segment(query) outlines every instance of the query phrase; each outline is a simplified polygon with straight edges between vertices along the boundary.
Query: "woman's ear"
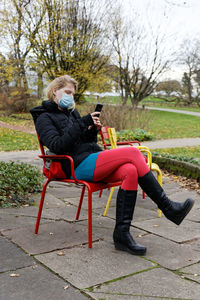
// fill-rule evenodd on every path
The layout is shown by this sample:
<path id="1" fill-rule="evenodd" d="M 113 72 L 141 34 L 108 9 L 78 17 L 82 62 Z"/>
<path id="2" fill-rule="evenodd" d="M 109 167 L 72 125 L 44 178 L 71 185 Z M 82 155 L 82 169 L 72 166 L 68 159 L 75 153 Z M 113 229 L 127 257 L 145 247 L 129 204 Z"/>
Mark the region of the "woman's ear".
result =
<path id="1" fill-rule="evenodd" d="M 54 97 L 56 94 L 57 89 L 55 88 L 52 89 L 52 90 Z"/>

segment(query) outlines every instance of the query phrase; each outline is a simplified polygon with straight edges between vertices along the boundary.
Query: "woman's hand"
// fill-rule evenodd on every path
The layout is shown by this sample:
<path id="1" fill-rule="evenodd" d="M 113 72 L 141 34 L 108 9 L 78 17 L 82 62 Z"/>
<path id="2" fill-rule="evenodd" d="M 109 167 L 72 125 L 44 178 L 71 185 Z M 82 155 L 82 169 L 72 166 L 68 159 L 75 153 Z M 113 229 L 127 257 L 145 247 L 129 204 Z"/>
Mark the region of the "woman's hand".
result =
<path id="1" fill-rule="evenodd" d="M 100 130 L 103 125 L 101 123 L 99 118 L 100 114 L 101 113 L 94 112 L 90 114 L 92 115 L 91 116 L 93 120 L 95 127 L 96 125 L 97 130 Z M 91 127 L 87 129 L 89 129 L 92 127 L 88 126 Z"/>

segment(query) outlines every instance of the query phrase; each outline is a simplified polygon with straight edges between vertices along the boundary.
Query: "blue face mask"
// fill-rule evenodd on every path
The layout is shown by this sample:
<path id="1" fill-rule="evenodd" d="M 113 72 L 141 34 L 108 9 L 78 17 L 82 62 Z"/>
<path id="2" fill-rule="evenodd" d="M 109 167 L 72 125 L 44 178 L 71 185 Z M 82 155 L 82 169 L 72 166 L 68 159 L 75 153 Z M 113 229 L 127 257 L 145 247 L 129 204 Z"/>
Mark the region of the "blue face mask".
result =
<path id="1" fill-rule="evenodd" d="M 65 93 L 63 93 L 63 95 L 59 102 L 59 106 L 63 109 L 71 109 L 75 107 L 74 97 Z"/>

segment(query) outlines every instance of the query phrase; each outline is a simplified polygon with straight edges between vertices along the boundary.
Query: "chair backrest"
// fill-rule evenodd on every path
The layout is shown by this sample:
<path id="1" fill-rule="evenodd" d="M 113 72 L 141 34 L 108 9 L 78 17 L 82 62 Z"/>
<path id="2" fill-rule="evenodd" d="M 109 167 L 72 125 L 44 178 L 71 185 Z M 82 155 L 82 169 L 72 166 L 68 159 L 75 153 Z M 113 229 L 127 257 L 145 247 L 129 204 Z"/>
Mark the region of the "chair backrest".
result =
<path id="1" fill-rule="evenodd" d="M 40 140 L 39 136 L 37 133 L 38 143 L 39 141 L 40 150 L 42 155 L 45 155 L 44 147 L 41 141 Z M 46 163 L 46 159 L 44 158 L 43 157 L 44 165 Z"/>
<path id="2" fill-rule="evenodd" d="M 107 144 L 105 140 L 108 139 L 109 141 L 109 137 L 108 130 L 110 127 L 108 126 L 104 126 L 106 127 L 102 127 L 100 131 L 101 138 L 103 143 L 104 149 L 107 149 Z"/>
<path id="3" fill-rule="evenodd" d="M 108 128 L 108 133 L 112 149 L 118 148 L 117 147 L 117 136 L 115 128 Z"/>

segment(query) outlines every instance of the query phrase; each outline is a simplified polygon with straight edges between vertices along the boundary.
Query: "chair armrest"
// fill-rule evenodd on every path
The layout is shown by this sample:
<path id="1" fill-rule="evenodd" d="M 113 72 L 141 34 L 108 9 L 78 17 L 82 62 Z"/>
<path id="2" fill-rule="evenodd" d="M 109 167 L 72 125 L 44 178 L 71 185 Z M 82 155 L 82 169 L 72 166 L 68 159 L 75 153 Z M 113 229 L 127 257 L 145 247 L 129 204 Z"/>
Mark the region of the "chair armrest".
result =
<path id="1" fill-rule="evenodd" d="M 148 164 L 150 169 L 151 169 L 152 163 L 152 155 L 149 149 L 150 148 L 148 148 L 144 146 L 137 146 L 137 147 L 141 152 L 146 153 L 147 153 Z"/>
<path id="2" fill-rule="evenodd" d="M 66 159 L 70 160 L 71 171 L 71 175 L 73 179 L 77 182 L 79 182 L 79 180 L 75 177 L 74 166 L 74 162 L 72 157 L 67 155 L 39 155 L 38 157 L 42 158 L 43 159 Z"/>
<path id="3" fill-rule="evenodd" d="M 128 145 L 133 146 L 131 145 L 137 143 L 140 147 L 141 143 L 138 141 L 125 141 L 123 142 L 117 142 L 117 145 Z"/>
<path id="4" fill-rule="evenodd" d="M 117 142 L 117 145 L 125 145 L 134 146 L 131 144 L 137 143 L 140 147 L 141 143 L 138 141 L 126 141 L 122 142 Z M 108 146 L 111 146 L 111 143 L 107 143 L 104 145 Z"/>

